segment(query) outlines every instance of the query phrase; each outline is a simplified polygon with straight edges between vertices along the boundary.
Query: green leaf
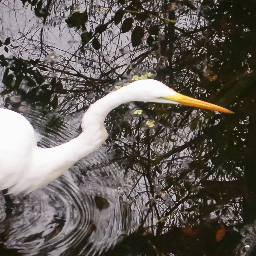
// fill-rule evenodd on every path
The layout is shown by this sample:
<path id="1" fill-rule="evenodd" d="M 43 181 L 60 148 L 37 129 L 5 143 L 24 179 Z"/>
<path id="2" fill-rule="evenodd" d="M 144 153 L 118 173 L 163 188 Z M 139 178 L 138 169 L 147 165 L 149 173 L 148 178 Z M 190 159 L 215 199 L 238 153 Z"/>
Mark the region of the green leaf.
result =
<path id="1" fill-rule="evenodd" d="M 134 114 L 141 115 L 143 111 L 141 110 L 136 110 L 135 109 Z"/>
<path id="2" fill-rule="evenodd" d="M 140 76 L 136 75 L 133 76 L 131 80 L 134 81 L 147 79 L 152 76 L 152 73 L 150 72 L 146 72 L 145 74 Z"/>
<path id="3" fill-rule="evenodd" d="M 151 77 L 152 77 L 152 73 L 151 72 L 147 72 L 146 74 L 148 78 Z"/>
<path id="4" fill-rule="evenodd" d="M 135 81 L 140 80 L 139 76 L 138 75 L 134 75 L 132 79 L 130 80 Z"/>

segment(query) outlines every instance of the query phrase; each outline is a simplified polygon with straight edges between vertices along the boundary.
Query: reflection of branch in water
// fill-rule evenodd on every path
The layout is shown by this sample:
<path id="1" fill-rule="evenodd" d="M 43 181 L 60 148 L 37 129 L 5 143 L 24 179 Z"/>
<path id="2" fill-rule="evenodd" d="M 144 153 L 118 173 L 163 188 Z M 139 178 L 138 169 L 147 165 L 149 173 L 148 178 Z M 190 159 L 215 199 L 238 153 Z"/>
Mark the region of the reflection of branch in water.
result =
<path id="1" fill-rule="evenodd" d="M 155 160 L 153 160 L 153 164 L 156 165 L 160 164 L 161 161 L 168 158 L 174 154 L 182 151 L 187 148 L 202 142 L 206 137 L 207 139 L 208 134 L 215 134 L 215 130 L 216 130 L 219 128 L 215 126 L 211 126 L 204 129 L 200 134 L 189 141 L 184 143 L 183 145 L 173 148 L 168 152 L 160 156 Z"/>
<path id="2" fill-rule="evenodd" d="M 146 10 L 145 14 L 149 14 L 154 16 L 167 23 L 176 23 L 176 20 L 172 20 L 165 18 L 164 18 L 160 16 L 159 16 L 157 12 L 153 12 Z M 125 9 L 124 11 L 130 13 L 138 14 L 143 12 L 141 12 L 133 10 L 129 10 Z"/>
<path id="3" fill-rule="evenodd" d="M 5 215 L 5 220 L 10 218 L 12 216 L 13 206 L 14 208 L 13 202 L 10 196 L 11 195 L 6 194 L 8 193 L 8 189 L 3 189 L 5 190 L 2 190 L 5 201 L 5 206 L 6 206 L 5 210 L 6 216 Z"/>

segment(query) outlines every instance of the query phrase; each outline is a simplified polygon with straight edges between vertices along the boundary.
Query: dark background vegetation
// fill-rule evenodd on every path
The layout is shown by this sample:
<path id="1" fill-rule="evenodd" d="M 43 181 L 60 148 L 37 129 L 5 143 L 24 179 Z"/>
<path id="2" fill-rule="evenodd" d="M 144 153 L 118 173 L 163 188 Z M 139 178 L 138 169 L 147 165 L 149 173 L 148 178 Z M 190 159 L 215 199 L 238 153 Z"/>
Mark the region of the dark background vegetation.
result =
<path id="1" fill-rule="evenodd" d="M 153 73 L 153 78 L 163 82 L 177 91 L 187 95 L 221 105 L 234 111 L 235 115 L 229 115 L 194 109 L 188 107 L 138 103 L 121 106 L 110 113 L 105 123 L 110 135 L 105 146 L 112 153 L 110 158 L 98 164 L 97 168 L 115 162 L 117 167 L 125 173 L 133 173 L 133 185 L 126 197 L 132 210 L 142 206 L 144 210 L 138 213 L 139 222 L 137 228 L 121 237 L 118 243 L 100 253 L 106 255 L 255 255 L 256 184 L 256 73 L 256 2 L 252 0 L 184 0 L 180 1 L 168 0 L 157 1 L 129 0 L 66 3 L 52 0 L 22 0 L 19 9 L 13 8 L 12 1 L 2 1 L 2 5 L 17 13 L 30 9 L 32 18 L 37 20 L 36 37 L 22 31 L 17 35 L 3 30 L 0 35 L 2 78 L 2 90 L 3 106 L 21 112 L 21 107 L 36 108 L 41 110 L 43 114 L 58 113 L 58 118 L 48 120 L 45 129 L 61 129 L 64 117 L 86 109 L 91 104 L 113 89 L 115 85 L 122 86 L 136 75 L 140 76 L 148 72 Z M 63 35 L 57 39 L 62 42 L 63 48 L 56 47 L 49 39 L 49 32 L 59 34 L 65 28 Z M 80 243 L 74 248 L 68 248 L 62 255 L 76 255 L 83 252 L 84 243 Z M 99 209 L 108 208 L 108 202 L 95 199 Z M 150 120 L 154 120 L 155 127 L 150 127 L 145 123 Z M 65 33 L 71 33 L 75 40 L 70 42 Z M 143 110 L 141 115 L 133 114 L 136 109 Z M 3 13 L 1 22 L 8 18 L 7 13 Z M 24 23 L 28 22 L 23 16 L 19 22 Z M 2 237 L 3 249 L 6 238 Z M 127 214 L 122 213 L 124 220 Z"/>

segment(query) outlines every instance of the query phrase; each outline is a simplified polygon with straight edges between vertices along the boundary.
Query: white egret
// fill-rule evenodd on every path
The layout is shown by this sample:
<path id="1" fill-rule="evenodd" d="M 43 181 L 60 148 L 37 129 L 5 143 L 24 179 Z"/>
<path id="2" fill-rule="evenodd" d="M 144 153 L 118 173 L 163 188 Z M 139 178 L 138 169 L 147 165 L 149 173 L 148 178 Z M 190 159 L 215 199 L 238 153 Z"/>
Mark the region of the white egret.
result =
<path id="1" fill-rule="evenodd" d="M 98 149 L 107 138 L 107 133 L 104 127 L 104 122 L 105 118 L 110 111 L 121 104 L 133 101 L 164 103 L 180 104 L 208 109 L 228 113 L 234 113 L 227 109 L 213 104 L 198 100 L 179 94 L 162 83 L 158 81 L 150 79 L 151 80 L 140 80 L 132 83 L 106 95 L 106 96 L 92 104 L 83 116 L 81 125 L 83 132 L 76 138 L 59 146 L 51 148 L 43 148 L 37 147 L 34 129 L 27 119 L 18 113 L 5 109 L 0 109 L 0 118 L 1 122 L 0 129 L 0 190 L 7 189 L 9 193 L 16 194 L 23 192 L 30 192 L 38 188 L 46 185 L 61 175 L 66 170 L 79 160 L 90 153 Z"/>

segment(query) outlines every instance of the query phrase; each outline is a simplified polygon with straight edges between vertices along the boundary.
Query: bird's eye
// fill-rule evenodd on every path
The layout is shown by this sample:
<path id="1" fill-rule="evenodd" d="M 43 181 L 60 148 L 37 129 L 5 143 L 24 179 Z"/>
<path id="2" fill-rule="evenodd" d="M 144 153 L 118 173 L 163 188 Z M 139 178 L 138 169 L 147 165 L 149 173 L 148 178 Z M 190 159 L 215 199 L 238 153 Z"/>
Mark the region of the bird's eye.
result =
<path id="1" fill-rule="evenodd" d="M 159 97 L 156 99 L 163 100 L 167 100 L 163 97 Z"/>

